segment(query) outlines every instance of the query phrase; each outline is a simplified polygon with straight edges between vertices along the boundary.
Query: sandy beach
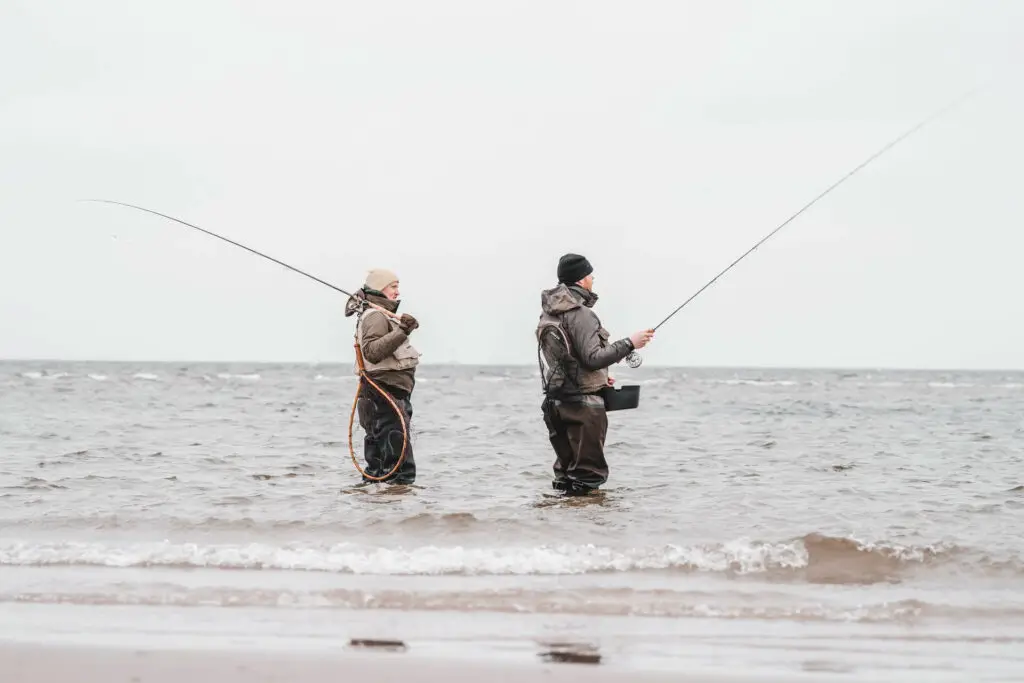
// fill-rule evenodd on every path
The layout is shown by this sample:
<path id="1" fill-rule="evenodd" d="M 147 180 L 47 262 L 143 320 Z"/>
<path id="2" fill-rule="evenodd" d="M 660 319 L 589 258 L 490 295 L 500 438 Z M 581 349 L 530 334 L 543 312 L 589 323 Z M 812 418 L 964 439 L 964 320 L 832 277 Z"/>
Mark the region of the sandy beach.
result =
<path id="1" fill-rule="evenodd" d="M 174 683 L 197 680 L 245 683 L 260 681 L 324 682 L 341 680 L 422 682 L 459 681 L 612 681 L 708 683 L 883 681 L 891 682 L 1002 681 L 1021 680 L 1020 634 L 997 635 L 990 629 L 975 631 L 954 624 L 932 627 L 888 627 L 744 620 L 590 617 L 479 612 L 196 607 L 8 603 L 0 608 L 0 669 L 3 683 Z"/>
<path id="2" fill-rule="evenodd" d="M 554 683 L 632 681 L 639 683 L 658 683 L 671 681 L 721 683 L 808 681 L 825 680 L 812 674 L 781 677 L 716 675 L 712 674 L 625 670 L 586 664 L 465 660 L 424 656 L 406 653 L 271 653 L 256 651 L 153 650 L 95 647 L 18 645 L 0 644 L 0 668 L 4 673 L 4 680 L 13 683 L 179 683 L 185 681 L 217 681 L 221 683 L 247 683 L 281 681 L 296 683 L 324 683 L 345 680 L 368 681 L 402 681 L 406 683 L 455 683 L 486 680 L 492 683 L 529 683 L 543 681 Z"/>

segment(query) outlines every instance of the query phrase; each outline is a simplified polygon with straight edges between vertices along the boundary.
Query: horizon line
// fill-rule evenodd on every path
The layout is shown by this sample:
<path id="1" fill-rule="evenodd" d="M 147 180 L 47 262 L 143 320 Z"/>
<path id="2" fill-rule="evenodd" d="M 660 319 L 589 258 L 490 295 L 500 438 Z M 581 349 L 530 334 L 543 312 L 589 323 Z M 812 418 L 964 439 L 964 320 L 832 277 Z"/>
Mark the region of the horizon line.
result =
<path id="1" fill-rule="evenodd" d="M 640 368 L 675 370 L 776 370 L 819 371 L 871 371 L 964 372 L 1024 372 L 1024 368 L 998 367 L 909 366 L 857 365 L 817 365 L 705 364 L 646 364 Z M 263 366 L 280 365 L 332 366 L 355 364 L 353 360 L 314 361 L 310 360 L 250 360 L 240 359 L 226 360 L 170 359 L 108 359 L 86 358 L 16 358 L 0 357 L 0 364 L 19 363 L 148 364 L 190 364 L 199 365 L 238 364 Z M 467 363 L 456 361 L 421 363 L 419 367 L 453 367 L 480 368 L 503 367 L 507 368 L 534 367 L 534 363 L 524 362 L 488 363 Z M 634 370 L 626 367 L 625 372 Z"/>

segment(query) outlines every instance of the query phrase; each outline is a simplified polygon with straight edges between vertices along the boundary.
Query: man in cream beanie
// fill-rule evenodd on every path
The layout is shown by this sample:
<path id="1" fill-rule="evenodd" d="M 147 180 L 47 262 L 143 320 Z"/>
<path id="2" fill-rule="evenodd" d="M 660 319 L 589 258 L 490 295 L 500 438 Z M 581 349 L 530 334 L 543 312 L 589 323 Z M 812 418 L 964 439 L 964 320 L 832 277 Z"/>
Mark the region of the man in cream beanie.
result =
<path id="1" fill-rule="evenodd" d="M 390 270 L 382 268 L 378 268 L 368 271 L 363 290 L 370 290 L 383 293 L 388 288 L 393 285 L 397 288 L 399 280 L 398 275 Z M 396 288 L 395 293 L 397 298 L 397 290 Z"/>
<path id="2" fill-rule="evenodd" d="M 363 357 L 366 374 L 393 398 L 402 411 L 406 426 L 410 425 L 413 413 L 411 399 L 415 383 L 415 373 L 420 354 L 409 342 L 409 336 L 418 326 L 418 320 L 404 312 L 398 319 L 384 313 L 381 309 L 395 315 L 400 304 L 399 276 L 391 270 L 376 267 L 368 272 L 363 286 L 347 304 L 345 316 L 357 315 L 355 338 Z M 365 430 L 364 444 L 365 472 L 371 476 L 380 477 L 393 469 L 401 453 L 404 438 L 401 420 L 389 401 L 368 383 L 362 383 L 357 408 L 361 427 Z M 400 468 L 388 479 L 388 483 L 411 484 L 415 481 L 416 468 L 410 439 L 406 445 L 406 456 Z M 376 307 L 364 305 L 371 302 Z"/>

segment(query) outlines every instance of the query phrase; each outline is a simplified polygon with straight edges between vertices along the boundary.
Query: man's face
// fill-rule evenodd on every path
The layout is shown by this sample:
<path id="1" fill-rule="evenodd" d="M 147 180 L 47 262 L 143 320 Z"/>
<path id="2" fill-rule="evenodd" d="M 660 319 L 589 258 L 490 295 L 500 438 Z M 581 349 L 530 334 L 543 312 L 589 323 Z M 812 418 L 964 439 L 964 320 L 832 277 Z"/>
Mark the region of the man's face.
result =
<path id="1" fill-rule="evenodd" d="M 399 283 L 400 282 L 396 281 L 391 283 L 382 290 L 382 294 L 388 299 L 393 301 L 398 300 L 400 294 L 399 287 Z"/>
<path id="2" fill-rule="evenodd" d="M 577 284 L 588 291 L 593 291 L 593 286 L 594 278 L 593 274 L 590 274 L 583 279 L 577 282 Z"/>

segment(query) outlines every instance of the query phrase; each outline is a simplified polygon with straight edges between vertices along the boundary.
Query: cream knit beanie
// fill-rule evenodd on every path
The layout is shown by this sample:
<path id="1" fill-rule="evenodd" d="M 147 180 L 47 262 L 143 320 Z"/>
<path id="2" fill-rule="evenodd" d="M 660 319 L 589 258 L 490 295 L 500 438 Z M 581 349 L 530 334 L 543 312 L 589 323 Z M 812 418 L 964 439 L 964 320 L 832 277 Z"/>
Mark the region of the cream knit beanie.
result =
<path id="1" fill-rule="evenodd" d="M 389 285 L 400 280 L 398 276 L 392 271 L 385 269 L 377 268 L 369 271 L 365 280 L 365 288 L 377 291 L 381 291 Z"/>

